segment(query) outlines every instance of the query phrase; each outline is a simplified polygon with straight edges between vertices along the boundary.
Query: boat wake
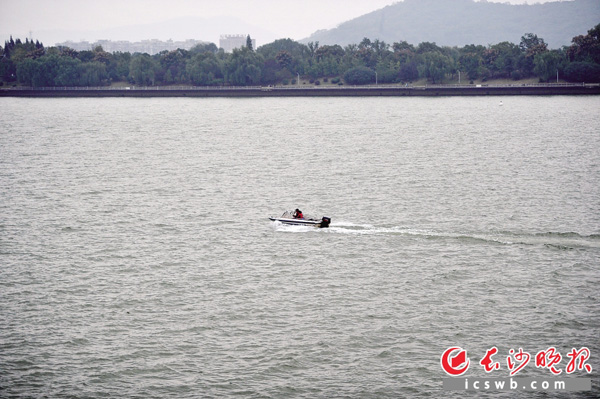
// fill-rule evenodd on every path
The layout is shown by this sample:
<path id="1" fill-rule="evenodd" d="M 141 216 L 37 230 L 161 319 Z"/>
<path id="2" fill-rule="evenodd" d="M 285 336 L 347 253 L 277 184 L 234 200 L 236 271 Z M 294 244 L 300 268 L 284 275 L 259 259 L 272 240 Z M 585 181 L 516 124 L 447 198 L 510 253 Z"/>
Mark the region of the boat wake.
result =
<path id="1" fill-rule="evenodd" d="M 325 233 L 359 235 L 370 235 L 403 236 L 409 238 L 433 240 L 453 240 L 477 243 L 477 242 L 504 245 L 520 245 L 545 246 L 560 249 L 595 248 L 600 250 L 600 234 L 585 235 L 574 232 L 553 232 L 537 233 L 502 231 L 478 232 L 449 232 L 419 229 L 401 226 L 377 226 L 369 224 L 357 224 L 349 222 L 339 222 L 331 224 Z"/>

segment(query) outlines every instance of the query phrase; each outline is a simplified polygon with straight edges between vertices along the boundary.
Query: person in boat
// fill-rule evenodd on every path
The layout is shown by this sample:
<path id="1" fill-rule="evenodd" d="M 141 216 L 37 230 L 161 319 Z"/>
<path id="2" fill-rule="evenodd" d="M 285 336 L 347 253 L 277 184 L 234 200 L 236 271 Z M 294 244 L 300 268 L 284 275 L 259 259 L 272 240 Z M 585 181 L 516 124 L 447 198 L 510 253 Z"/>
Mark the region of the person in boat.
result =
<path id="1" fill-rule="evenodd" d="M 304 217 L 302 211 L 297 208 L 294 213 L 293 216 L 294 218 L 299 219 L 304 219 Z"/>

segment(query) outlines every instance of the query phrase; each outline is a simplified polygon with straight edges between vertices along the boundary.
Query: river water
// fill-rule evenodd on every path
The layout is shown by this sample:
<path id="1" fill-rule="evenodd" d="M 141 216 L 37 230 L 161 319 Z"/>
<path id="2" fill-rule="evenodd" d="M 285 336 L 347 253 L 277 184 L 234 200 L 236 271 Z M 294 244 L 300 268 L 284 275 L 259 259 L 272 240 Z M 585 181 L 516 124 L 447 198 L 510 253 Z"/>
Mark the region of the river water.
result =
<path id="1" fill-rule="evenodd" d="M 475 393 L 442 390 L 441 354 L 453 345 L 467 350 L 471 365 L 466 377 L 487 376 L 478 361 L 494 346 L 501 366 L 487 377 L 510 377 L 506 359 L 511 349 L 535 353 L 553 346 L 564 356 L 559 368 L 566 369 L 570 349 L 588 347 L 592 372 L 582 369 L 561 377 L 592 379 L 592 391 L 573 392 L 572 397 L 598 397 L 600 387 L 600 97 L 540 97 L 160 99 L 0 99 L 3 117 L 0 132 L 0 397 L 279 398 L 461 397 Z M 282 226 L 267 219 L 298 207 L 306 214 L 333 218 L 330 229 Z M 533 360 L 516 376 L 554 378 L 548 369 L 535 367 Z M 531 392 L 476 392 L 476 395 L 530 396 Z"/>

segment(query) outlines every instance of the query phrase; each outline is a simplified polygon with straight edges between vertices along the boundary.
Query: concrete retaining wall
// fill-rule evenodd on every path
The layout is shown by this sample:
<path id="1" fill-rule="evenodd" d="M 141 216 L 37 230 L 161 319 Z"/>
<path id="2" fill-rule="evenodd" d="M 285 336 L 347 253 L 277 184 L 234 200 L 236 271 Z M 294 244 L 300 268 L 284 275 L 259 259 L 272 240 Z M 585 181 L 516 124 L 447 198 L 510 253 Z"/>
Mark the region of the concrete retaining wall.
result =
<path id="1" fill-rule="evenodd" d="M 370 96 L 490 96 L 517 95 L 591 95 L 600 94 L 600 85 L 525 85 L 521 86 L 440 86 L 406 87 L 391 86 L 383 87 L 313 87 L 307 88 L 273 87 L 229 88 L 225 87 L 209 88 L 165 88 L 155 87 L 127 89 L 113 88 L 24 88 L 0 89 L 0 96 L 5 97 L 294 97 L 298 96 L 303 97 Z"/>

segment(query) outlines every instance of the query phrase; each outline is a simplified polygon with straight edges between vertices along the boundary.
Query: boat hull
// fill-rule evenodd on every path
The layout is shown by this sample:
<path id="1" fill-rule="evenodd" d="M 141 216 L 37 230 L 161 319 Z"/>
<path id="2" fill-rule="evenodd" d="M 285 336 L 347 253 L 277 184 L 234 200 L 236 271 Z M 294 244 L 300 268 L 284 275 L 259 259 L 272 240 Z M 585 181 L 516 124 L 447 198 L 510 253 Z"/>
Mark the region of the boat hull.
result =
<path id="1" fill-rule="evenodd" d="M 279 222 L 283 224 L 293 225 L 312 226 L 320 228 L 325 228 L 329 226 L 330 222 L 330 218 L 324 217 L 320 220 L 306 219 L 301 219 L 279 218 L 275 218 L 271 217 L 269 220 Z"/>

